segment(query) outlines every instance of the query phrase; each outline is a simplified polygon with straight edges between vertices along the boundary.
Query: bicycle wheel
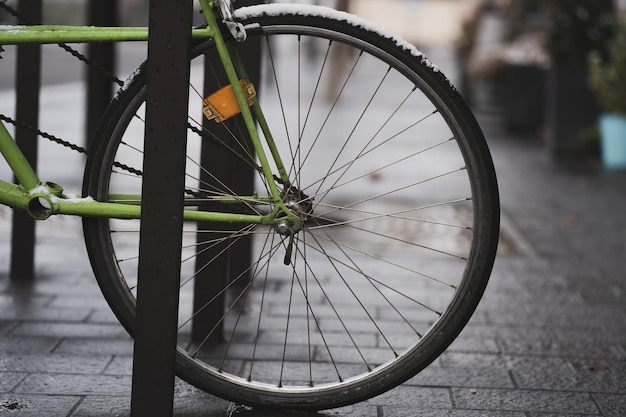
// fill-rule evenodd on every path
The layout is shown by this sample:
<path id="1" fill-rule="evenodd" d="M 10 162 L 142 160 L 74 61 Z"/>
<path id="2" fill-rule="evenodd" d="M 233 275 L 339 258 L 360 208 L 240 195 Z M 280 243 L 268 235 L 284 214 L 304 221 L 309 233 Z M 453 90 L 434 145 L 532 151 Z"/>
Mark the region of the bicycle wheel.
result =
<path id="1" fill-rule="evenodd" d="M 179 377 L 216 395 L 249 405 L 304 409 L 334 408 L 367 399 L 406 381 L 432 362 L 452 342 L 472 315 L 486 286 L 494 260 L 499 232 L 499 202 L 494 168 L 481 130 L 456 90 L 442 74 L 411 47 L 350 16 L 325 9 L 267 5 L 236 11 L 249 34 L 246 44 L 261 52 L 262 71 L 256 84 L 259 100 L 289 173 L 291 185 L 278 184 L 287 205 L 301 217 L 304 226 L 291 240 L 270 226 L 185 222 L 183 232 L 177 370 Z M 188 209 L 256 213 L 272 212 L 266 184 L 238 116 L 218 124 L 202 120 L 203 77 L 210 74 L 207 90 L 216 91 L 224 77 L 212 56 L 214 44 L 208 41 L 194 48 L 192 66 L 185 196 L 213 202 Z M 113 101 L 104 117 L 88 160 L 83 193 L 101 201 L 113 201 L 116 194 L 140 194 L 144 124 L 145 72 L 142 67 Z M 93 268 L 104 295 L 122 324 L 133 334 L 139 230 L 139 221 L 85 218 L 84 233 Z M 219 204 L 212 196 L 241 204 Z"/>

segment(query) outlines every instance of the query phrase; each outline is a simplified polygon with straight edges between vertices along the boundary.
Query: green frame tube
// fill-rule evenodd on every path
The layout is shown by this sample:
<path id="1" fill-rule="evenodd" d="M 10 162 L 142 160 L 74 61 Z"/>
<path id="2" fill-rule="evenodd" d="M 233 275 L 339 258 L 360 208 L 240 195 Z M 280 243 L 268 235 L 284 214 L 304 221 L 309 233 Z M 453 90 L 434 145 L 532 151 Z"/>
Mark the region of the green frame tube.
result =
<path id="1" fill-rule="evenodd" d="M 0 152 L 4 157 L 14 174 L 20 184 L 27 189 L 32 189 L 38 187 L 41 182 L 28 161 L 11 136 L 3 122 L 0 121 Z"/>
<path id="2" fill-rule="evenodd" d="M 81 26 L 5 26 L 0 29 L 0 45 L 15 45 L 31 43 L 41 44 L 74 43 L 146 41 L 148 38 L 148 27 L 103 27 Z M 192 29 L 191 34 L 194 39 L 208 39 L 212 38 L 214 32 L 210 27 L 198 29 Z"/>
<path id="3" fill-rule="evenodd" d="M 275 206 L 273 212 L 267 215 L 249 215 L 191 210 L 184 210 L 184 219 L 191 221 L 213 221 L 231 223 L 272 224 L 287 220 L 295 228 L 300 227 L 300 219 L 284 205 L 257 130 L 254 115 L 259 122 L 272 156 L 283 182 L 288 185 L 287 174 L 259 105 L 255 99 L 252 111 L 239 87 L 239 79 L 248 79 L 237 52 L 227 46 L 220 32 L 213 0 L 199 0 L 209 27 L 191 30 L 191 36 L 195 39 L 213 39 L 230 83 L 234 88 L 234 92 L 269 186 L 271 195 L 267 197 L 248 196 L 233 198 L 215 198 L 216 202 L 226 205 L 247 204 L 268 204 L 272 202 Z M 70 198 L 64 195 L 61 186 L 49 183 L 43 184 L 34 171 L 2 122 L 0 122 L 0 152 L 8 163 L 16 177 L 19 185 L 0 180 L 0 203 L 29 212 L 33 217 L 42 220 L 54 214 L 127 219 L 138 219 L 141 215 L 140 201 L 134 196 L 126 196 L 129 202 L 99 202 L 89 198 Z M 0 26 L 0 45 L 14 45 L 30 43 L 43 44 L 95 42 L 147 41 L 149 28 L 139 27 L 46 26 Z"/>
<path id="4" fill-rule="evenodd" d="M 139 219 L 141 215 L 141 207 L 139 203 L 133 202 L 129 203 L 99 202 L 90 198 L 70 197 L 62 195 L 62 190 L 54 184 L 41 185 L 31 190 L 27 190 L 21 186 L 0 180 L 0 203 L 18 209 L 25 210 L 33 217 L 39 220 L 44 220 L 50 216 L 59 214 L 86 217 L 93 217 L 127 219 Z M 191 210 L 184 210 L 183 218 L 187 221 L 209 221 L 231 223 L 266 224 L 270 225 L 276 223 L 275 216 L 271 215 L 248 215 L 224 212 L 214 212 Z M 238 202 L 241 204 L 249 204 L 253 201 L 257 204 L 266 204 L 257 198 L 251 197 Z M 237 204 L 233 199 L 223 200 L 216 200 L 226 205 Z"/>

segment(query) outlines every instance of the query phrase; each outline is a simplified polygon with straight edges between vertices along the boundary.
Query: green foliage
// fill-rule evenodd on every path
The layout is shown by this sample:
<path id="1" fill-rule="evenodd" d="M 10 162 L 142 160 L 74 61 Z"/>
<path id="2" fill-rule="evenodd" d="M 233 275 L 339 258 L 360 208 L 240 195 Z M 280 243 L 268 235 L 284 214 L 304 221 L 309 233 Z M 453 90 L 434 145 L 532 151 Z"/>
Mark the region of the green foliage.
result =
<path id="1" fill-rule="evenodd" d="M 557 67 L 585 67 L 588 55 L 592 51 L 597 51 L 604 57 L 606 53 L 606 41 L 612 37 L 615 24 L 614 0 L 550 0 L 550 24 L 548 32 L 547 48 L 551 57 L 553 65 Z"/>
<path id="2" fill-rule="evenodd" d="M 619 23 L 615 36 L 608 44 L 608 54 L 605 60 L 598 52 L 590 53 L 589 60 L 589 82 L 590 86 L 597 96 L 600 105 L 605 111 L 613 113 L 619 113 L 626 116 L 626 19 L 622 19 Z"/>

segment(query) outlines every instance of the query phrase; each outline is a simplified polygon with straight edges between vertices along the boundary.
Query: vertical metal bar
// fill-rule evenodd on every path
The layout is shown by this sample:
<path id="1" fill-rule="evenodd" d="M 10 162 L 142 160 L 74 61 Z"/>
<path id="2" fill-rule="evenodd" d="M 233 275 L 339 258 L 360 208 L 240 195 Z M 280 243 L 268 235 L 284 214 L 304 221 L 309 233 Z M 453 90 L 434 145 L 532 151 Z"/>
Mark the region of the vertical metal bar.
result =
<path id="1" fill-rule="evenodd" d="M 261 92 L 260 80 L 261 62 L 261 38 L 252 38 L 240 46 L 240 51 L 243 63 L 250 79 L 258 89 L 257 93 Z M 231 278 L 237 277 L 245 271 L 249 271 L 251 259 L 252 245 L 252 235 L 241 239 L 231 248 L 230 261 L 230 273 Z M 239 158 L 234 158 L 231 154 L 232 164 L 232 183 L 233 189 L 244 195 L 252 195 L 254 191 L 254 186 L 255 170 Z M 242 0 L 238 2 L 238 6 L 248 6 L 261 3 L 259 0 Z M 253 148 L 249 135 L 246 134 L 246 139 L 252 154 Z M 242 123 L 240 130 L 246 132 L 245 127 Z"/>
<path id="2" fill-rule="evenodd" d="M 99 42 L 97 43 L 89 43 L 87 55 L 89 59 L 99 65 L 100 69 L 91 65 L 87 66 L 87 86 L 88 90 L 87 97 L 86 135 L 87 141 L 91 140 L 99 121 L 113 96 L 113 83 L 106 73 L 113 74 L 115 66 L 115 42 Z M 89 0 L 88 25 L 110 27 L 117 26 L 117 1 Z"/>
<path id="3" fill-rule="evenodd" d="M 131 409 L 131 417 L 147 416 L 156 417 L 173 415 L 176 347 L 182 237 L 182 222 L 184 181 L 189 70 L 189 54 L 191 19 L 191 0 L 150 0 L 149 29 L 145 143 L 144 172 L 138 277 L 138 285 Z"/>
<path id="4" fill-rule="evenodd" d="M 209 336 L 209 343 L 221 342 L 223 324 L 220 319 L 225 309 L 225 294 L 220 294 L 221 290 L 227 282 L 229 270 L 228 253 L 221 253 L 227 249 L 229 242 L 226 238 L 221 244 L 206 244 L 207 241 L 217 242 L 226 236 L 211 231 L 228 229 L 223 225 L 212 222 L 199 222 L 196 239 L 197 243 L 196 248 L 193 311 L 198 314 L 193 317 L 191 335 L 193 340 L 200 342 Z M 210 140 L 203 140 L 201 146 L 201 167 L 210 167 L 210 173 L 204 169 L 200 170 L 200 182 L 203 188 L 209 189 L 213 186 L 219 189 L 224 188 L 218 181 L 230 186 L 230 154 Z M 219 70 L 215 70 L 213 66 L 219 67 L 219 58 L 215 51 L 211 51 L 204 56 L 204 96 L 206 97 L 227 83 L 227 79 Z M 215 126 L 214 122 L 204 119 L 203 128 L 215 134 L 216 140 L 232 145 L 232 141 L 227 132 L 220 126 Z M 224 210 L 224 204 L 202 204 L 200 210 L 217 211 Z"/>
<path id="5" fill-rule="evenodd" d="M 230 280 L 237 279 L 237 286 L 246 284 L 249 280 L 252 245 L 251 237 L 243 237 L 233 244 L 228 240 L 221 244 L 209 248 L 201 243 L 209 239 L 213 241 L 225 236 L 218 236 L 214 233 L 209 234 L 205 231 L 226 229 L 225 224 L 198 223 L 196 267 L 196 277 L 194 281 L 194 312 L 198 312 L 192 322 L 192 340 L 202 341 L 212 332 L 209 342 L 217 342 L 222 340 L 222 324 L 220 320 L 225 308 L 225 293 L 215 298 Z M 201 163 L 202 167 L 210 167 L 211 175 L 203 170 L 200 174 L 200 182 L 205 185 L 212 184 L 218 178 L 233 191 L 242 195 L 252 195 L 254 186 L 254 169 L 243 161 L 214 143 L 207 140 L 202 143 Z M 258 88 L 260 77 L 260 39 L 248 39 L 245 43 L 238 45 L 247 71 L 251 80 Z M 211 67 L 220 65 L 218 54 L 214 53 L 205 56 L 205 77 L 204 92 L 206 97 L 228 83 L 227 76 Z M 239 146 L 224 129 L 216 129 L 213 122 L 206 121 L 205 128 L 214 131 L 219 140 L 235 149 Z M 235 119 L 222 122 L 230 125 L 229 130 L 245 136 L 240 139 L 249 144 L 248 149 L 253 150 L 249 136 L 243 122 L 238 126 L 234 125 Z M 259 0 L 241 0 L 236 5 L 245 6 L 259 3 Z M 204 210 L 224 210 L 224 204 L 214 208 L 207 205 Z M 223 187 L 218 184 L 214 184 L 218 189 Z M 217 256 L 227 249 L 224 255 Z"/>
<path id="6" fill-rule="evenodd" d="M 18 45 L 17 50 L 16 91 L 16 119 L 30 126 L 38 126 L 39 112 L 39 92 L 41 80 L 41 45 Z M 34 279 L 35 233 L 35 221 L 24 212 L 20 210 L 14 210 L 12 217 L 12 235 L 10 269 L 10 275 L 12 279 Z M 36 167 L 38 151 L 37 142 L 37 134 L 33 131 L 17 128 L 15 136 L 16 142 L 32 167 Z M 42 18 L 42 0 L 19 0 L 18 11 L 35 23 L 40 23 Z"/>

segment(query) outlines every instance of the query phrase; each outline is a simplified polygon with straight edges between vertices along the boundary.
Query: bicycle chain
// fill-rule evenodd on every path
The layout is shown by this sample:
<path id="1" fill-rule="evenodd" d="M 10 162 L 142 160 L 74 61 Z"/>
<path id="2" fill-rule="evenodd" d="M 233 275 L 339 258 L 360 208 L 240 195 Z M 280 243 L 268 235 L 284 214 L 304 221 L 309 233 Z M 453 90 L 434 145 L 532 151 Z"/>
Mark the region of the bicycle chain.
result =
<path id="1" fill-rule="evenodd" d="M 71 142 L 64 140 L 49 133 L 11 118 L 3 114 L 0 114 L 0 120 L 10 124 L 16 127 L 34 132 L 39 136 L 46 139 L 80 153 L 87 154 L 88 150 Z M 97 69 L 101 74 L 121 87 L 124 85 L 124 82 L 99 64 L 91 60 L 79 52 L 75 49 L 64 43 L 58 43 L 57 45 L 86 65 Z M 225 150 L 233 154 L 247 163 L 258 172 L 263 172 L 260 166 L 221 141 L 210 137 L 199 129 L 189 125 L 188 126 L 192 131 L 202 137 L 210 140 Z M 6 4 L 6 0 L 0 0 L 0 9 L 4 10 L 18 20 L 19 24 L 30 25 L 34 25 L 31 21 L 10 6 Z M 143 172 L 137 169 L 118 162 L 114 162 L 114 166 L 124 170 L 135 175 L 142 176 Z M 199 198 L 205 198 L 209 193 L 200 192 L 189 190 L 185 190 L 186 193 Z M 0 55 L 4 50 L 0 44 Z"/>
<path id="2" fill-rule="evenodd" d="M 5 122 L 10 124 L 16 127 L 34 132 L 41 137 L 80 153 L 85 154 L 89 153 L 87 149 L 68 141 L 62 139 L 49 133 L 11 118 L 3 114 L 0 114 L 0 119 Z M 58 43 L 57 45 L 88 66 L 95 68 L 104 76 L 120 86 L 124 86 L 124 82 L 102 66 L 89 59 L 75 49 L 64 43 Z M 6 0 L 0 0 L 0 9 L 3 9 L 18 20 L 20 24 L 30 25 L 34 24 L 30 20 L 14 9 L 6 4 Z M 128 172 L 139 176 L 143 175 L 142 171 L 118 162 L 114 162 L 114 166 Z M 0 52 L 2 52 L 1 45 Z"/>
<path id="3" fill-rule="evenodd" d="M 65 43 L 57 43 L 57 45 L 73 56 L 87 65 L 97 69 L 104 76 L 108 78 L 119 86 L 123 86 L 124 82 L 99 64 L 91 60 L 76 50 Z M 35 24 L 10 6 L 6 4 L 6 0 L 2 0 L 0 3 L 0 8 L 3 9 L 17 19 L 20 24 L 31 26 Z"/>
<path id="4" fill-rule="evenodd" d="M 34 132 L 39 136 L 78 152 L 86 154 L 88 151 L 84 148 L 70 142 L 57 137 L 47 132 L 38 129 L 32 126 L 22 123 L 3 114 L 0 114 L 0 119 L 19 128 Z M 87 65 L 97 69 L 102 74 L 120 86 L 124 86 L 124 82 L 101 66 L 88 58 L 73 48 L 64 43 L 58 43 L 57 45 L 76 58 Z M 19 24 L 30 25 L 34 25 L 31 21 L 7 4 L 5 0 L 0 0 L 0 9 L 4 10 L 18 20 Z M 4 50 L 0 47 L 0 53 Z"/>
<path id="5" fill-rule="evenodd" d="M 16 127 L 35 132 L 40 136 L 53 142 L 69 148 L 80 153 L 87 154 L 88 150 L 84 148 L 70 142 L 64 140 L 48 133 L 40 130 L 34 127 L 18 121 L 11 118 L 5 115 L 0 114 L 0 120 L 1 120 L 15 126 Z"/>

